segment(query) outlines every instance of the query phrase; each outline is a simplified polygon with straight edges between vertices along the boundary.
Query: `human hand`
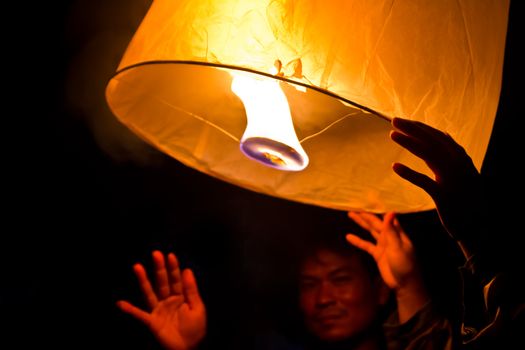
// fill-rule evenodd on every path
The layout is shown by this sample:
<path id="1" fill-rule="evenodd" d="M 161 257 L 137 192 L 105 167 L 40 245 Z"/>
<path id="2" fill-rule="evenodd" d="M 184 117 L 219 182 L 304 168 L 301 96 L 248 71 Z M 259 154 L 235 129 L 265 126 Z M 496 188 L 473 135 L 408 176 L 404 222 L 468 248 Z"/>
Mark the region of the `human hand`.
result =
<path id="1" fill-rule="evenodd" d="M 355 212 L 349 211 L 348 216 L 361 227 L 369 232 L 375 240 L 375 243 L 365 240 L 354 234 L 347 234 L 346 238 L 349 243 L 367 252 L 373 257 L 377 264 L 380 273 L 385 283 L 392 289 L 397 289 L 401 288 L 408 283 L 414 274 L 418 273 L 413 244 L 401 227 L 394 213 L 389 213 L 385 214 L 383 220 L 374 214 L 363 212 Z"/>
<path id="2" fill-rule="evenodd" d="M 399 321 L 403 323 L 408 320 L 428 302 L 429 297 L 425 287 L 421 273 L 418 267 L 414 248 L 410 239 L 400 225 L 393 212 L 385 214 L 382 220 L 374 214 L 363 212 L 348 212 L 348 216 L 361 227 L 369 232 L 375 240 L 375 243 L 365 240 L 354 234 L 347 234 L 346 238 L 349 243 L 369 253 L 375 260 L 382 278 L 387 286 L 395 291 L 397 301 Z"/>
<path id="3" fill-rule="evenodd" d="M 418 172 L 400 163 L 393 163 L 393 170 L 401 177 L 426 191 L 434 200 L 438 214 L 445 229 L 455 238 L 459 240 L 463 240 L 469 231 L 476 230 L 481 217 L 480 213 L 485 209 L 484 205 L 480 174 L 474 165 L 471 158 L 465 151 L 450 135 L 418 121 L 414 121 L 400 118 L 393 118 L 392 124 L 395 129 L 390 134 L 392 140 L 423 160 L 434 174 L 434 179 Z"/>
<path id="4" fill-rule="evenodd" d="M 167 255 L 167 268 L 164 255 L 158 251 L 153 251 L 156 281 L 156 292 L 153 288 L 142 264 L 135 264 L 133 268 L 143 294 L 151 312 L 145 311 L 126 301 L 121 300 L 116 303 L 119 308 L 145 324 L 151 331 L 163 347 L 168 350 L 186 350 L 195 349 L 203 339 L 206 333 L 206 313 L 205 306 L 199 294 L 196 281 L 193 273 L 189 268 L 181 272 L 176 256 L 172 253 Z"/>

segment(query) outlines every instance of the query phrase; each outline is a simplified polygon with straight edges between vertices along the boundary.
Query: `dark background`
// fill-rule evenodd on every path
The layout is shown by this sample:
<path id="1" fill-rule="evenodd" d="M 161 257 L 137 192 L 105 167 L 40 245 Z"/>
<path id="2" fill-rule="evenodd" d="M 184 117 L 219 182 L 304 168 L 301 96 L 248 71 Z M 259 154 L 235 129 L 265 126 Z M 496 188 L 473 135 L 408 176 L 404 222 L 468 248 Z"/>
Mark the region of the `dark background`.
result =
<path id="1" fill-rule="evenodd" d="M 5 18 L 11 17 L 15 23 L 4 30 L 3 154 L 3 217 L 0 264 L 0 348 L 6 349 L 48 345 L 54 348 L 112 348 L 141 349 L 153 347 L 149 333 L 137 322 L 115 308 L 115 301 L 121 298 L 143 303 L 130 267 L 139 260 L 149 266 L 151 250 L 176 251 L 183 265 L 194 267 L 209 313 L 211 338 L 229 348 L 242 348 L 254 333 L 265 331 L 275 310 L 279 308 L 283 276 L 278 272 L 295 240 L 316 231 L 351 231 L 345 213 L 286 201 L 247 191 L 204 175 L 150 148 L 115 121 L 105 104 L 104 89 L 137 25 L 147 9 L 150 1 L 100 0 L 80 0 L 47 3 L 6 10 Z M 523 18 L 519 2 L 515 1 L 511 5 L 501 98 L 492 137 L 482 170 L 492 204 L 492 214 L 499 218 L 501 235 L 496 236 L 509 248 L 504 254 L 512 255 L 521 253 L 521 172 L 523 153 L 518 120 L 521 115 L 518 102 L 523 90 L 518 86 L 522 75 L 521 32 Z M 414 238 L 420 247 L 433 286 L 445 306 L 451 289 L 457 285 L 452 277 L 460 259 L 451 242 L 441 230 L 434 211 L 402 216 L 407 230 L 426 233 Z"/>

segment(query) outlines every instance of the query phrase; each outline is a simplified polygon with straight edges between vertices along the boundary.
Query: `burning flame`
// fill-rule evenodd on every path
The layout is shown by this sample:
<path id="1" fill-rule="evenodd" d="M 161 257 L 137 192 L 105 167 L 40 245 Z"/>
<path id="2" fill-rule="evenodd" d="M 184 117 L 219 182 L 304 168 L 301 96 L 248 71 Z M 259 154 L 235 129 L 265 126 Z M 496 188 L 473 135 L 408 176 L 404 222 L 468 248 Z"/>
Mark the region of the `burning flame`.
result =
<path id="1" fill-rule="evenodd" d="M 309 160 L 296 135 L 287 99 L 277 80 L 263 77 L 256 77 L 252 74 L 239 72 L 234 72 L 231 89 L 243 102 L 247 117 L 247 126 L 240 143 L 241 150 L 248 157 L 264 164 L 281 170 L 294 171 L 301 171 L 308 165 Z"/>

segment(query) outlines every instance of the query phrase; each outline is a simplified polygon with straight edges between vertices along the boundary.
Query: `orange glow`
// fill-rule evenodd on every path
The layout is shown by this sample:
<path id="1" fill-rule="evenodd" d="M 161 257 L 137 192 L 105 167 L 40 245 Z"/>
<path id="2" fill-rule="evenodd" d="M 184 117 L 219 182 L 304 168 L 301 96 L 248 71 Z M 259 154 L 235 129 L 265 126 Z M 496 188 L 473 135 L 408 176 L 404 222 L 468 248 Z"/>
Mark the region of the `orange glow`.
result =
<path id="1" fill-rule="evenodd" d="M 332 209 L 407 213 L 434 209 L 435 204 L 426 192 L 397 176 L 392 170 L 391 163 L 402 163 L 428 176 L 434 176 L 423 161 L 390 140 L 391 118 L 395 116 L 422 122 L 451 135 L 471 157 L 476 167 L 481 168 L 495 119 L 501 83 L 509 0 L 467 1 L 460 6 L 453 0 L 420 3 L 409 0 L 386 1 L 311 0 L 279 1 L 269 0 L 155 0 L 138 28 L 106 90 L 107 101 L 113 113 L 127 127 L 150 144 L 186 165 L 211 176 L 255 192 Z"/>

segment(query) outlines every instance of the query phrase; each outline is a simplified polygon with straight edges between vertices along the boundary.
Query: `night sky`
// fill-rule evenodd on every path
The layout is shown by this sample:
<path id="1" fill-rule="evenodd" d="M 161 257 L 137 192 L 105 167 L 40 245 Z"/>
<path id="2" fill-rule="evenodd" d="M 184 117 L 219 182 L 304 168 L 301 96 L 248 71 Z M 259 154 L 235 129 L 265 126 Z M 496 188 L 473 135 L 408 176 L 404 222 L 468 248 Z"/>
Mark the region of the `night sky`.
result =
<path id="1" fill-rule="evenodd" d="M 175 251 L 183 265 L 194 268 L 208 309 L 212 339 L 230 349 L 243 348 L 254 334 L 272 326 L 273 312 L 279 308 L 282 276 L 276 272 L 280 263 L 285 264 L 290 247 L 303 235 L 322 230 L 337 230 L 343 234 L 352 229 L 345 213 L 287 201 L 251 192 L 220 181 L 189 168 L 148 146 L 115 120 L 105 103 L 104 90 L 130 38 L 149 5 L 146 0 L 76 0 L 34 5 L 5 12 L 17 17 L 17 25 L 3 31 L 8 45 L 4 49 L 4 114 L 3 226 L 0 250 L 0 318 L 0 349 L 23 349 L 47 344 L 55 348 L 81 349 L 86 348 L 143 349 L 155 348 L 148 332 L 139 323 L 116 309 L 115 301 L 124 298 L 143 305 L 131 268 L 138 260 L 149 266 L 151 250 Z M 519 4 L 511 6 L 501 98 L 492 137 L 482 170 L 492 204 L 492 213 L 501 221 L 501 241 L 508 242 L 508 255 L 520 252 L 522 203 L 521 176 L 518 166 L 524 155 L 517 120 L 521 117 L 522 89 L 517 85 L 523 69 L 519 64 L 524 62 L 518 46 L 523 17 Z M 424 236 L 414 237 L 422 252 L 437 292 L 446 303 L 448 277 L 460 260 L 454 245 L 440 228 L 435 211 L 401 216 L 407 230 L 426 231 Z M 16 346 L 1 346 L 12 335 Z"/>

